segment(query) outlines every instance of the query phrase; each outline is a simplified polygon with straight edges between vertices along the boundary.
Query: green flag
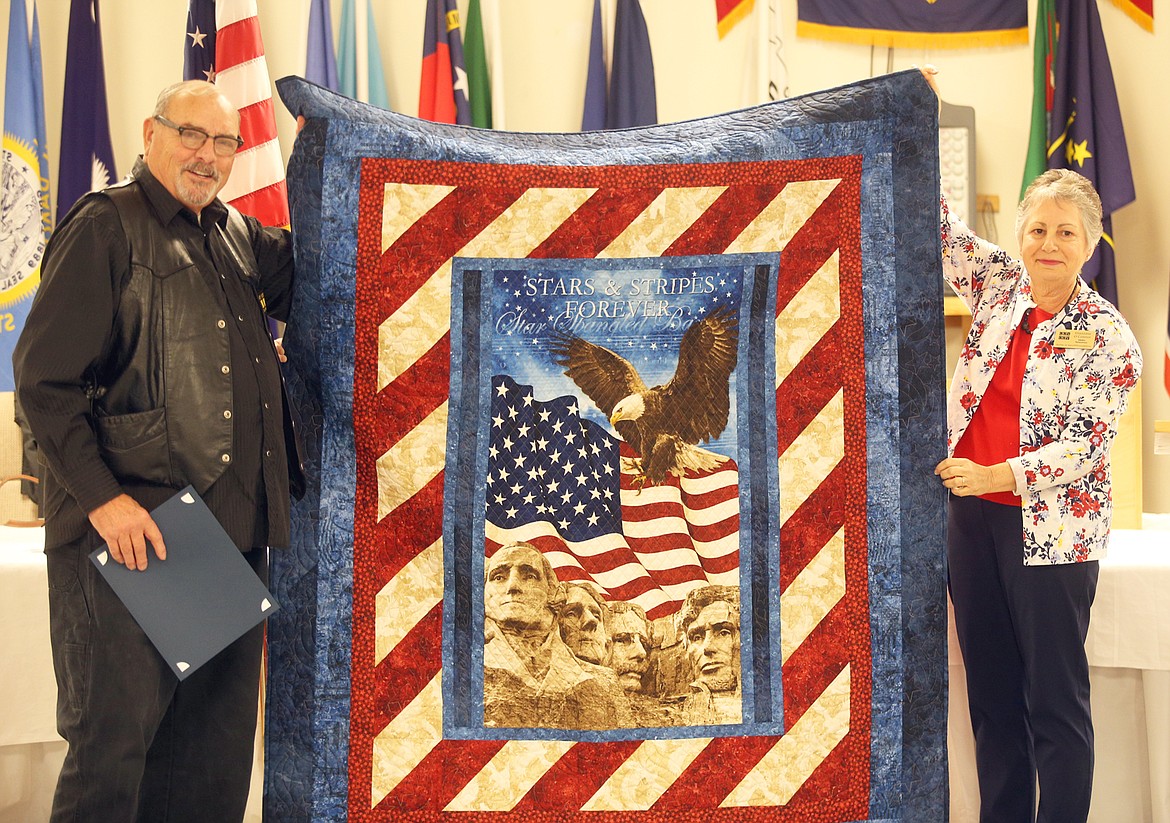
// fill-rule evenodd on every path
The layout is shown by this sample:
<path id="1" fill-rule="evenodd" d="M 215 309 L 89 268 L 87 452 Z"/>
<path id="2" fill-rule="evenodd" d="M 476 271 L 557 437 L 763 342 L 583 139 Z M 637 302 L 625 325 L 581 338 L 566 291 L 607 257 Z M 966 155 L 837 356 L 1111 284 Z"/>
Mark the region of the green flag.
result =
<path id="1" fill-rule="evenodd" d="M 1038 0 L 1036 15 L 1033 76 L 1034 86 L 1029 140 L 1021 189 L 1021 198 L 1028 185 L 1039 175 L 1047 169 L 1048 122 L 1053 103 L 1054 84 L 1053 65 L 1053 47 L 1056 42 L 1054 0 Z"/>
<path id="2" fill-rule="evenodd" d="M 473 127 L 492 128 L 492 109 L 490 81 L 484 43 L 482 16 L 479 0 L 470 0 L 468 8 L 466 25 L 464 33 L 464 54 L 468 80 L 470 103 Z"/>

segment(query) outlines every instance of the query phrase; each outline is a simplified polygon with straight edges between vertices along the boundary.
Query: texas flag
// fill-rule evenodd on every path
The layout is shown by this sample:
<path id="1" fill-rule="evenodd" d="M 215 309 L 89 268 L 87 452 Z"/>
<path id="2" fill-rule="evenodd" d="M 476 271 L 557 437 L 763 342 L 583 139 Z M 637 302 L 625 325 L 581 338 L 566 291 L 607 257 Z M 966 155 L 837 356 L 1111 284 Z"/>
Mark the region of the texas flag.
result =
<path id="1" fill-rule="evenodd" d="M 430 121 L 467 125 L 472 123 L 468 92 L 468 81 L 459 26 L 459 16 L 455 0 L 427 0 L 420 89 L 419 117 Z"/>

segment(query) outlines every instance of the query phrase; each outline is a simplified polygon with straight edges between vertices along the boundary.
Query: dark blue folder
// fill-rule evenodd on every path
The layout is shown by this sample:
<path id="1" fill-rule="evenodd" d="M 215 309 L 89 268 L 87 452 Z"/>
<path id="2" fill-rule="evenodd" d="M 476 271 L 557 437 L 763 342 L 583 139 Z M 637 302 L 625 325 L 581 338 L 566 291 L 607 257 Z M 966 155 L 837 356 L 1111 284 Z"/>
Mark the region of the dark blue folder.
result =
<path id="1" fill-rule="evenodd" d="M 194 489 L 189 486 L 151 512 L 163 536 L 168 556 L 162 562 L 151 552 L 146 571 L 132 571 L 112 559 L 104 545 L 90 554 L 90 558 L 181 681 L 278 608 L 278 604 Z"/>

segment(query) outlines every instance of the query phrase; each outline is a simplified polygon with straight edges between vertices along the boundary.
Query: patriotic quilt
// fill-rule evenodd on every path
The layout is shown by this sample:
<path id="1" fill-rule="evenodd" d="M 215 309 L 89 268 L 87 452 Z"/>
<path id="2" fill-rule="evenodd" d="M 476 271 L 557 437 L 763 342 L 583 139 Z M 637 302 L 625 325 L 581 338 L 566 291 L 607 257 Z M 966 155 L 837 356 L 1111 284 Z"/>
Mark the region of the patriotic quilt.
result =
<path id="1" fill-rule="evenodd" d="M 307 118 L 287 170 L 299 275 L 286 341 L 289 388 L 305 425 L 309 491 L 294 509 L 294 547 L 273 557 L 272 586 L 283 607 L 270 622 L 265 814 L 280 821 L 937 821 L 946 820 L 944 498 L 931 470 L 944 453 L 942 290 L 939 251 L 936 99 L 916 70 L 698 121 L 591 134 L 514 134 L 429 123 L 350 101 L 294 77 L 277 84 L 288 109 Z"/>

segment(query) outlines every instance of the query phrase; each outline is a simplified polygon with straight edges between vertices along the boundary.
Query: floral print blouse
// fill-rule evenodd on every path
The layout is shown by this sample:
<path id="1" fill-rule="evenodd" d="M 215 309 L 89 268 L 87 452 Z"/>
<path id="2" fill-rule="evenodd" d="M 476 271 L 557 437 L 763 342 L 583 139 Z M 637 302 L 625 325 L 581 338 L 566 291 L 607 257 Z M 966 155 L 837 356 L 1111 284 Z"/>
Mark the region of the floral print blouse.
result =
<path id="1" fill-rule="evenodd" d="M 1100 559 L 1106 555 L 1112 508 L 1109 452 L 1121 416 L 1142 370 L 1142 355 L 1128 324 L 1112 304 L 1081 283 L 1078 292 L 1062 310 L 1035 327 L 1021 391 L 1020 426 L 1020 456 L 1008 460 L 1022 501 L 1025 565 L 1049 565 Z M 952 455 L 1026 312 L 1033 307 L 1030 279 L 1021 262 L 975 234 L 951 213 L 943 200 L 941 218 L 943 270 L 945 278 L 972 313 L 972 325 L 954 372 L 948 406 L 948 453 Z M 1056 335 L 1063 329 L 1091 333 L 1071 342 Z"/>

